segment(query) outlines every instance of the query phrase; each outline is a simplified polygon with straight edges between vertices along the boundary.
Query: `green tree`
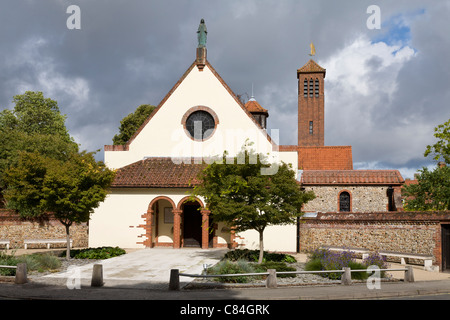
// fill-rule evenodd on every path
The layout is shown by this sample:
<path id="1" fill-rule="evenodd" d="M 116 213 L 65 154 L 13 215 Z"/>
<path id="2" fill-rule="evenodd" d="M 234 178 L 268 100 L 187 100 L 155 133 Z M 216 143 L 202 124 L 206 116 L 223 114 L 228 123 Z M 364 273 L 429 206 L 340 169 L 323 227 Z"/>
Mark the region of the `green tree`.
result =
<path id="1" fill-rule="evenodd" d="M 78 146 L 70 136 L 65 125 L 66 116 L 61 114 L 56 101 L 44 97 L 42 92 L 36 92 L 28 91 L 21 95 L 15 95 L 13 101 L 16 104 L 13 110 L 6 109 L 0 112 L 0 189 L 4 189 L 7 187 L 2 178 L 3 172 L 13 165 L 17 163 L 18 158 L 20 151 L 35 152 L 56 159 L 67 159 L 69 153 L 78 152 Z"/>
<path id="2" fill-rule="evenodd" d="M 278 165 L 278 170 L 271 175 L 263 174 L 264 170 L 278 164 L 267 164 L 267 158 L 263 155 L 244 149 L 230 162 L 225 151 L 221 163 L 214 162 L 206 167 L 199 176 L 201 183 L 193 188 L 192 196 L 200 196 L 204 198 L 208 207 L 214 215 L 214 221 L 224 221 L 237 232 L 248 230 L 256 230 L 259 234 L 260 253 L 258 262 L 262 263 L 264 248 L 263 234 L 266 227 L 270 225 L 278 225 L 295 223 L 297 217 L 302 215 L 301 208 L 303 204 L 314 198 L 314 193 L 302 191 L 300 185 L 295 178 L 295 174 L 291 167 L 284 163 Z"/>
<path id="3" fill-rule="evenodd" d="M 443 124 L 439 125 L 435 128 L 435 135 L 434 133 L 435 138 L 440 139 L 433 145 L 428 145 L 425 152 L 424 156 L 426 157 L 433 154 L 433 159 L 437 161 L 444 161 L 448 166 L 450 163 L 450 119 Z"/>
<path id="4" fill-rule="evenodd" d="M 433 171 L 425 167 L 420 170 L 417 179 L 417 183 L 404 186 L 402 193 L 405 198 L 405 208 L 408 210 L 426 211 L 431 210 L 450 210 L 450 167 L 448 166 L 450 163 L 450 119 L 446 122 L 436 127 L 434 136 L 439 140 L 433 145 L 428 145 L 424 154 L 425 157 L 432 155 L 434 160 L 439 162 Z"/>
<path id="5" fill-rule="evenodd" d="M 50 212 L 65 226 L 67 238 L 67 250 L 66 257 L 70 259 L 70 226 L 74 223 L 87 222 L 92 212 L 105 198 L 109 187 L 114 177 L 114 172 L 110 170 L 101 162 L 97 162 L 94 158 L 93 153 L 84 152 L 71 154 L 67 160 L 59 160 L 36 153 L 21 152 L 17 164 L 8 169 L 4 174 L 4 178 L 8 187 L 4 193 L 8 208 L 17 210 L 20 216 L 24 218 L 40 217 Z"/>
<path id="6" fill-rule="evenodd" d="M 147 118 L 148 118 L 155 108 L 156 107 L 148 104 L 143 104 L 138 107 L 135 112 L 128 115 L 121 120 L 121 124 L 119 128 L 119 134 L 116 134 L 113 138 L 113 145 L 122 145 L 126 144 L 139 128 Z"/>
<path id="7" fill-rule="evenodd" d="M 420 170 L 417 179 L 417 183 L 408 185 L 404 187 L 402 193 L 405 198 L 405 209 L 417 211 L 442 210 L 450 210 L 450 167 L 446 166 L 438 166 L 432 171 L 425 167 Z"/>

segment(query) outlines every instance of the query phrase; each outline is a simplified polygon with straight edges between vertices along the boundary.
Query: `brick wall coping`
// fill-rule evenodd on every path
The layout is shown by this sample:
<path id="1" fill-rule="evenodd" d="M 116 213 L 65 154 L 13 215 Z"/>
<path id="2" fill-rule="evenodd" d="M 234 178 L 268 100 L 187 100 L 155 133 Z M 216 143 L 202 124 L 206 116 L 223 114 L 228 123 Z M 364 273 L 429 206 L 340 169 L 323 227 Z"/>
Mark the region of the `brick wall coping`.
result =
<path id="1" fill-rule="evenodd" d="M 405 212 L 383 212 L 359 213 L 355 212 L 345 213 L 336 213 L 332 212 L 326 213 L 318 213 L 316 217 L 303 217 L 302 220 L 311 221 L 317 220 L 324 221 L 371 221 L 375 222 L 378 221 L 411 221 L 424 222 L 428 221 L 433 222 L 450 222 L 450 211 L 440 211 L 418 212 Z"/>

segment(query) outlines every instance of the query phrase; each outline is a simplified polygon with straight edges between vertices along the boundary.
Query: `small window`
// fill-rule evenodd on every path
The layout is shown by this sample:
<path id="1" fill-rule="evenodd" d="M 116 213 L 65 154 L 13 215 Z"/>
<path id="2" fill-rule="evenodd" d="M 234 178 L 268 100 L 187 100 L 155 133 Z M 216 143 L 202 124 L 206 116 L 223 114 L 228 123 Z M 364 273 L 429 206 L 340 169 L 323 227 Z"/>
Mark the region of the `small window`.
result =
<path id="1" fill-rule="evenodd" d="M 313 121 L 310 121 L 309 124 L 309 134 L 311 134 L 312 136 L 313 132 Z"/>
<path id="2" fill-rule="evenodd" d="M 308 95 L 308 81 L 306 78 L 304 81 L 304 89 L 303 87 L 304 91 L 304 97 L 306 98 Z"/>
<path id="3" fill-rule="evenodd" d="M 342 212 L 350 212 L 351 207 L 350 204 L 350 195 L 348 192 L 344 191 L 340 193 L 339 198 L 339 211 Z"/>
<path id="4" fill-rule="evenodd" d="M 319 81 L 317 78 L 315 81 L 315 97 L 319 97 Z"/>
<path id="5" fill-rule="evenodd" d="M 314 85 L 313 79 L 310 79 L 309 86 L 309 96 L 312 97 L 313 95 L 314 90 L 313 87 L 313 83 Z"/>

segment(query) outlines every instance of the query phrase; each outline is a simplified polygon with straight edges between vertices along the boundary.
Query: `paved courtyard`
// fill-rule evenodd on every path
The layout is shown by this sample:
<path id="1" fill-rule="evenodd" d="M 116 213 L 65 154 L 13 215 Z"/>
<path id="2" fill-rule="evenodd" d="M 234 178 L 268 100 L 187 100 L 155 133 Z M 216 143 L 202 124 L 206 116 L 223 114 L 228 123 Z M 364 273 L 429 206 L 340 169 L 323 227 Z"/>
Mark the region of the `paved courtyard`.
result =
<path id="1" fill-rule="evenodd" d="M 212 265 L 218 262 L 228 249 L 210 249 L 206 250 L 185 248 L 181 249 L 161 248 L 136 250 L 121 256 L 104 260 L 78 267 L 70 269 L 65 272 L 57 273 L 39 277 L 33 277 L 33 281 L 49 284 L 66 284 L 74 286 L 80 284 L 83 286 L 90 286 L 91 282 L 94 264 L 102 264 L 103 268 L 103 278 L 105 287 L 120 287 L 124 288 L 128 287 L 141 288 L 162 289 L 168 287 L 171 269 L 178 269 L 184 273 L 198 274 L 202 272 L 204 264 Z M 182 287 L 186 285 L 194 279 L 189 277 L 180 277 L 180 286 Z"/>

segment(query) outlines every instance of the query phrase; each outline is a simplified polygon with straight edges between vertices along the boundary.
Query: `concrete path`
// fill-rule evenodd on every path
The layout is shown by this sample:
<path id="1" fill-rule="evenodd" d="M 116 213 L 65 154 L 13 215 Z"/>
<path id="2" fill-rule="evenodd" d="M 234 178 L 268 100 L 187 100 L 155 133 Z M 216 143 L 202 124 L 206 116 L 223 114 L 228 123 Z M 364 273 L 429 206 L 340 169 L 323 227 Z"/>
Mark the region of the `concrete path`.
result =
<path id="1" fill-rule="evenodd" d="M 211 265 L 216 264 L 224 255 L 227 249 L 210 249 L 206 250 L 185 248 L 177 250 L 170 248 L 154 248 L 152 249 L 143 249 L 134 251 L 121 256 L 100 261 L 79 267 L 72 268 L 65 272 L 58 273 L 40 277 L 33 278 L 33 281 L 47 284 L 64 285 L 74 286 L 79 284 L 82 286 L 90 286 L 92 277 L 94 264 L 101 264 L 103 267 L 103 273 L 104 287 L 112 287 L 154 289 L 167 289 L 170 277 L 170 269 L 179 269 L 180 272 L 198 274 L 202 272 L 204 264 Z M 183 276 L 180 280 L 180 286 L 183 287 L 195 279 Z"/>

